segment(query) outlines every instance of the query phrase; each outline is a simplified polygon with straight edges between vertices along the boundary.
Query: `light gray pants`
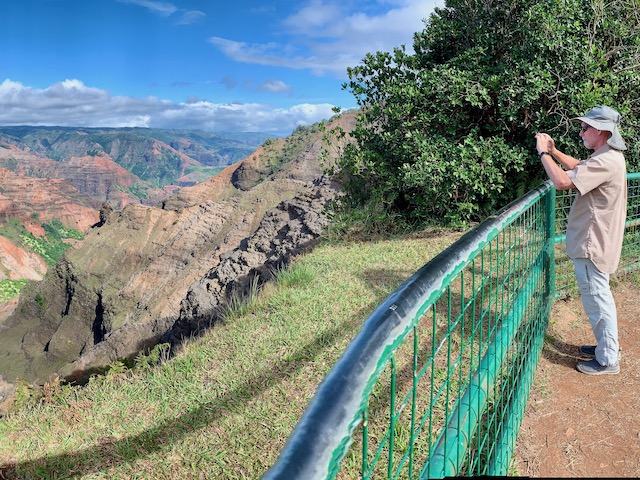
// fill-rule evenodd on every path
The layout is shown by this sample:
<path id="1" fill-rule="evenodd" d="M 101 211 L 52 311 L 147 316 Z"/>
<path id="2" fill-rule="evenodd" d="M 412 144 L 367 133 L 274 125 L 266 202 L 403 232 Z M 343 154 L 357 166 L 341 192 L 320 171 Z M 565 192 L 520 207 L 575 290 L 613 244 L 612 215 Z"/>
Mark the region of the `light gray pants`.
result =
<path id="1" fill-rule="evenodd" d="M 591 325 L 597 344 L 595 351 L 596 359 L 602 366 L 612 366 L 618 363 L 619 344 L 618 338 L 617 314 L 614 299 L 609 286 L 609 274 L 603 273 L 597 269 L 590 259 L 582 258 L 573 259 L 577 283 L 579 288 L 583 307 Z"/>

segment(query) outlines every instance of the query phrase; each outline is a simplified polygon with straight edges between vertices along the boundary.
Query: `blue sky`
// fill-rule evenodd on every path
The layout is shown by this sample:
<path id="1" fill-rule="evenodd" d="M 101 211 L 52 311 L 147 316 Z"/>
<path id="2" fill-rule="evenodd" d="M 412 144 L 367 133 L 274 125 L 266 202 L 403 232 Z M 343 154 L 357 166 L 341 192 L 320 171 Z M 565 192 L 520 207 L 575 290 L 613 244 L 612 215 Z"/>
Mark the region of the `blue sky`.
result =
<path id="1" fill-rule="evenodd" d="M 287 136 L 296 126 L 310 124 L 331 117 L 333 105 L 345 109 L 357 106 L 352 95 L 340 87 L 347 79 L 346 68 L 357 65 L 367 52 L 387 51 L 404 44 L 411 51 L 413 33 L 424 28 L 423 21 L 444 0 L 274 0 L 270 2 L 202 0 L 0 0 L 2 23 L 0 30 L 0 125 L 131 126 L 159 128 L 187 128 L 221 132 L 258 131 Z"/>

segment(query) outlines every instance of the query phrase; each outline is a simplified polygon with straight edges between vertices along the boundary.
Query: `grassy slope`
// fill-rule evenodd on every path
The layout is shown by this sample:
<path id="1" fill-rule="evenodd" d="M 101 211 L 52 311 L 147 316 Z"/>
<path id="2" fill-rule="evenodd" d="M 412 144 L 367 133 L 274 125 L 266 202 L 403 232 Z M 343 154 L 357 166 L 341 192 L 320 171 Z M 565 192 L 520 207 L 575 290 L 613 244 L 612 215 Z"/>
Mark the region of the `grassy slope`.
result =
<path id="1" fill-rule="evenodd" d="M 434 235 L 418 235 L 397 239 L 322 246 L 297 261 L 249 303 L 230 312 L 224 324 L 218 325 L 203 337 L 189 341 L 176 357 L 154 366 L 144 357 L 132 371 L 116 366 L 106 376 L 96 377 L 84 388 L 61 388 L 54 382 L 45 386 L 44 399 L 34 405 L 27 405 L 0 420 L 0 464 L 14 465 L 17 478 L 57 478 L 70 476 L 86 478 L 259 478 L 272 464 L 315 389 L 373 309 L 416 270 L 460 236 L 459 232 L 442 231 Z"/>

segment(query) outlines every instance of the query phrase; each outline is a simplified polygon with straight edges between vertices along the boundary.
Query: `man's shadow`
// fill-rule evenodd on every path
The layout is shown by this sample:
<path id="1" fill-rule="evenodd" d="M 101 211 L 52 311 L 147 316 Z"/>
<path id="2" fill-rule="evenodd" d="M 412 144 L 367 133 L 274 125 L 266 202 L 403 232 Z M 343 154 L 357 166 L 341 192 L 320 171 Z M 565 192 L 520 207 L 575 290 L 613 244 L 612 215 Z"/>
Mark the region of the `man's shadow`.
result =
<path id="1" fill-rule="evenodd" d="M 581 360 L 585 360 L 586 359 L 579 354 L 579 346 L 571 343 L 567 343 L 561 339 L 546 334 L 542 351 L 542 356 L 550 362 L 569 369 L 574 370 L 577 362 Z"/>

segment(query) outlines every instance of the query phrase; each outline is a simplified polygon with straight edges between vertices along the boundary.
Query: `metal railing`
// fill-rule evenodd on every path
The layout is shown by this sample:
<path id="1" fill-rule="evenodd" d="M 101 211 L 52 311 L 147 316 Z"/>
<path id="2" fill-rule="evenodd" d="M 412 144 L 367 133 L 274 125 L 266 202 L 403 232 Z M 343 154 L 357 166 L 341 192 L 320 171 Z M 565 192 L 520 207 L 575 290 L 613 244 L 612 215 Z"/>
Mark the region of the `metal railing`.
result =
<path id="1" fill-rule="evenodd" d="M 550 311 L 556 296 L 556 268 L 560 275 L 558 285 L 564 295 L 572 289 L 569 263 L 561 247 L 570 195 L 556 190 L 547 182 L 493 215 L 421 268 L 373 312 L 321 385 L 283 449 L 276 464 L 265 474 L 264 479 L 352 479 L 441 478 L 446 476 L 505 475 L 509 469 L 515 441 L 542 346 Z M 629 218 L 621 268 L 632 269 L 640 262 L 640 235 L 635 227 L 640 213 L 640 174 L 630 174 L 629 179 Z"/>
<path id="2" fill-rule="evenodd" d="M 555 230 L 556 234 L 556 289 L 558 297 L 571 296 L 576 296 L 578 293 L 573 272 L 573 264 L 564 251 L 564 246 L 566 230 L 566 223 L 571 205 L 575 196 L 575 190 L 557 191 L 556 216 Z M 623 274 L 636 269 L 640 266 L 640 172 L 627 174 L 627 186 L 628 200 L 626 228 L 618 274 Z"/>

